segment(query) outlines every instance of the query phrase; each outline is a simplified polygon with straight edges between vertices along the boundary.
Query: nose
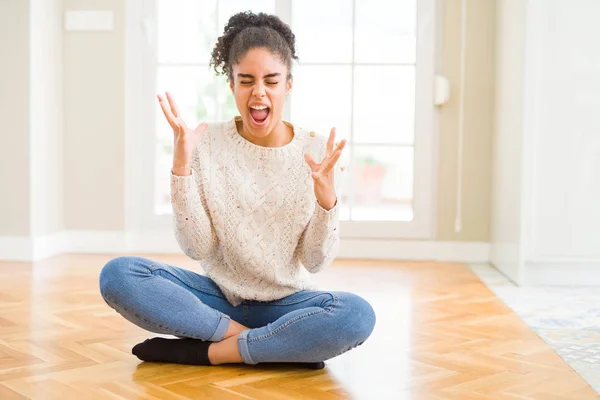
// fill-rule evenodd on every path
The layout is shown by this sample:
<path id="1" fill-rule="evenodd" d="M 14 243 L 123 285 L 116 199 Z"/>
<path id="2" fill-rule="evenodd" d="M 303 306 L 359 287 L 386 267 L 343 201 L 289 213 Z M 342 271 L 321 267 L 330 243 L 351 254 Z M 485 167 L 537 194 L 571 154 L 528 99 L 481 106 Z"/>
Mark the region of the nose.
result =
<path id="1" fill-rule="evenodd" d="M 254 85 L 252 95 L 257 98 L 261 98 L 265 96 L 265 89 L 263 84 L 262 83 L 258 83 Z"/>

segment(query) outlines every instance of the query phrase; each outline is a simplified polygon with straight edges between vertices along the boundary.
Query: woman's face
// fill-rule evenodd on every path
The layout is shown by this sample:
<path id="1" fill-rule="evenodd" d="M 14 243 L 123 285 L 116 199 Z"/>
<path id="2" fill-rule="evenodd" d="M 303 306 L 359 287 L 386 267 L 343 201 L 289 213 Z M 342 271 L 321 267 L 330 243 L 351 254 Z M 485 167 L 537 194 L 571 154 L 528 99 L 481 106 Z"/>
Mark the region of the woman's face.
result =
<path id="1" fill-rule="evenodd" d="M 234 64 L 232 69 L 233 75 L 230 85 L 235 98 L 236 104 L 242 118 L 245 131 L 256 138 L 263 138 L 269 135 L 277 125 L 281 124 L 283 107 L 285 102 L 286 94 L 292 88 L 292 80 L 287 79 L 288 69 L 278 56 L 274 55 L 265 48 L 255 48 L 248 51 L 241 59 L 238 64 Z"/>

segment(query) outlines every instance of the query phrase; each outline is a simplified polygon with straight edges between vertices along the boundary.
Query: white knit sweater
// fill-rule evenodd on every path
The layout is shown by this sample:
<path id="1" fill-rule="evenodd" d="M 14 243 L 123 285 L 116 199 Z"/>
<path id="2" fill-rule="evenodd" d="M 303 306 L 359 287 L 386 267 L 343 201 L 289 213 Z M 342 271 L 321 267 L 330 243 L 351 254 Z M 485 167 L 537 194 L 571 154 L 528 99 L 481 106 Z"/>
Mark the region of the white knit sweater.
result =
<path id="1" fill-rule="evenodd" d="M 182 250 L 193 259 L 198 260 L 206 273 L 221 289 L 230 303 L 236 307 L 245 300 L 270 301 L 279 299 L 305 289 L 316 289 L 308 274 L 319 272 L 335 258 L 339 244 L 338 204 L 328 212 L 316 202 L 310 170 L 302 155 L 308 151 L 318 163 L 324 158 L 326 138 L 294 126 L 294 137 L 288 145 L 275 148 L 262 147 L 249 142 L 238 133 L 234 119 L 227 122 L 209 125 L 192 157 L 192 176 L 171 176 L 171 199 L 173 204 L 175 236 Z"/>

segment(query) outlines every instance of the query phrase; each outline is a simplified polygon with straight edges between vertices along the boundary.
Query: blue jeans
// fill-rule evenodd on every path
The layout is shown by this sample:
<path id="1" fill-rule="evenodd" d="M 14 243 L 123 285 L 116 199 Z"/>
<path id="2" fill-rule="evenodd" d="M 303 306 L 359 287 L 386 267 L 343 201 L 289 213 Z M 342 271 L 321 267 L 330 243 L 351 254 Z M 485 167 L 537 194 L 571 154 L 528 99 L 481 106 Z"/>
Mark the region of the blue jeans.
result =
<path id="1" fill-rule="evenodd" d="M 119 257 L 108 262 L 100 273 L 100 291 L 107 304 L 131 322 L 151 332 L 198 339 L 206 341 L 221 341 L 232 319 L 249 328 L 238 335 L 238 349 L 245 363 L 254 364 L 265 362 L 317 362 L 332 358 L 362 344 L 371 334 L 376 321 L 375 313 L 369 303 L 359 296 L 345 292 L 301 291 L 276 301 L 266 302 L 247 301 L 236 307 L 231 305 L 214 282 L 209 278 L 191 271 L 160 263 L 142 257 Z"/>

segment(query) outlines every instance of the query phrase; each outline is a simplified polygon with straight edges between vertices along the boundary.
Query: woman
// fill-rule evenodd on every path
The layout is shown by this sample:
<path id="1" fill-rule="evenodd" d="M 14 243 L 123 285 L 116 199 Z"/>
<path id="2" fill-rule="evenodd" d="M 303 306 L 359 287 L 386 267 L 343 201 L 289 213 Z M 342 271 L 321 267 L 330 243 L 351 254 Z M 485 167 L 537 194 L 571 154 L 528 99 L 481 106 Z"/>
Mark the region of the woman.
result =
<path id="1" fill-rule="evenodd" d="M 176 103 L 170 94 L 158 97 L 161 108 L 174 133 L 174 157 L 171 178 L 171 192 L 177 241 L 186 254 L 201 263 L 207 276 L 140 257 L 121 257 L 111 260 L 100 274 L 100 290 L 106 302 L 129 321 L 152 332 L 175 335 L 180 339 L 152 338 L 135 346 L 132 351 L 141 360 L 203 365 L 234 363 L 294 362 L 321 369 L 324 361 L 360 345 L 371 335 L 376 319 L 372 307 L 363 299 L 351 293 L 317 291 L 309 276 L 322 270 L 335 258 L 339 242 L 338 204 L 334 184 L 334 167 L 345 145 L 345 140 L 334 146 L 335 129 L 327 140 L 283 121 L 282 112 L 286 96 L 292 88 L 292 60 L 297 59 L 294 33 L 276 16 L 246 12 L 232 16 L 213 50 L 211 63 L 217 73 L 227 75 L 240 115 L 231 121 L 189 129 L 180 117 Z"/>

